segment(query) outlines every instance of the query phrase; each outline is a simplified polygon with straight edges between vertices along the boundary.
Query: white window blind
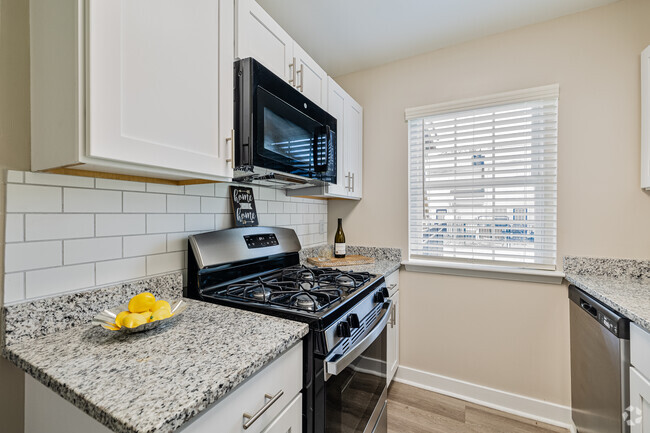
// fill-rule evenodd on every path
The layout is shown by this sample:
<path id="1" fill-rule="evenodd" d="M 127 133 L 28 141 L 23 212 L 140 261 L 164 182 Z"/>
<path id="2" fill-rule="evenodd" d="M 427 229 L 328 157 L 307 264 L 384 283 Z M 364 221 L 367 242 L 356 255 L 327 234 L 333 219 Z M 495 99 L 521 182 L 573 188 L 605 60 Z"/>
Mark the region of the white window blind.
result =
<path id="1" fill-rule="evenodd" d="M 554 85 L 463 101 L 407 109 L 409 152 L 409 257 L 495 264 L 543 269 L 555 269 L 557 229 L 557 142 L 558 86 Z"/>

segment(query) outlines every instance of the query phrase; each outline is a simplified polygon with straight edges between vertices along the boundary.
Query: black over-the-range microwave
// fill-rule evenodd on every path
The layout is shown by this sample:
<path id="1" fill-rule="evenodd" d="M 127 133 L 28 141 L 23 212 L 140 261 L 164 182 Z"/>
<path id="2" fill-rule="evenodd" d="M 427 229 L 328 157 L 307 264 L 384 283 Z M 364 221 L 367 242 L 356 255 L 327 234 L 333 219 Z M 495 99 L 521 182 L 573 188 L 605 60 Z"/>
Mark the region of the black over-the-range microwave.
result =
<path id="1" fill-rule="evenodd" d="M 234 152 L 235 158 L 235 180 L 279 188 L 291 189 L 337 182 L 337 120 L 282 79 L 274 74 L 253 58 L 247 58 L 234 62 L 235 84 L 234 94 L 235 108 L 234 112 L 235 134 Z"/>

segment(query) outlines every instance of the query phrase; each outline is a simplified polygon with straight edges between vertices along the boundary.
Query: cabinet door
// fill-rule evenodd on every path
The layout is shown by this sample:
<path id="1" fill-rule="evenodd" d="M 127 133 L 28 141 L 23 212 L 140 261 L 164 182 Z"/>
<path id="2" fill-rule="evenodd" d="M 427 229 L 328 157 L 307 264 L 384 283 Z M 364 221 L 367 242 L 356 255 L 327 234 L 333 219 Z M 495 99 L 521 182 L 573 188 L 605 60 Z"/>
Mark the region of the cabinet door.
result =
<path id="1" fill-rule="evenodd" d="M 347 94 L 331 77 L 328 77 L 328 88 L 327 111 L 337 119 L 337 184 L 328 187 L 328 193 L 333 195 L 346 196 L 348 192 L 348 186 L 344 163 L 345 153 L 345 110 Z"/>
<path id="2" fill-rule="evenodd" d="M 346 106 L 346 118 L 345 122 L 346 128 L 346 136 L 345 140 L 346 144 L 346 155 L 345 159 L 346 173 L 350 177 L 349 197 L 362 198 L 362 184 L 363 148 L 363 108 L 349 96 Z"/>
<path id="3" fill-rule="evenodd" d="M 302 395 L 298 394 L 294 400 L 277 416 L 263 432 L 264 433 L 302 433 Z"/>
<path id="4" fill-rule="evenodd" d="M 387 382 L 389 386 L 399 366 L 399 291 L 398 291 L 389 298 L 393 301 L 393 311 L 387 329 Z"/>
<path id="5" fill-rule="evenodd" d="M 114 1 L 88 0 L 87 23 L 88 52 L 87 65 L 87 155 L 98 158 L 182 170 L 203 174 L 228 177 L 232 176 L 229 160 L 232 150 L 230 140 L 233 116 L 234 3 L 229 1 L 201 0 L 146 0 Z"/>
<path id="6" fill-rule="evenodd" d="M 627 415 L 629 424 L 631 428 L 631 433 L 650 433 L 650 381 L 643 376 L 632 366 L 630 369 L 630 407 Z"/>
<path id="7" fill-rule="evenodd" d="M 237 0 L 236 13 L 237 26 L 236 33 L 236 57 L 241 58 L 253 57 L 272 72 L 288 81 L 292 82 L 295 77 L 295 72 L 293 68 L 293 40 L 270 16 L 266 11 L 253 0 Z"/>
<path id="8" fill-rule="evenodd" d="M 299 90 L 308 98 L 317 104 L 322 107 L 326 107 L 327 89 L 327 73 L 296 43 L 294 43 L 293 55 L 296 60 L 295 66 L 296 70 L 296 80 L 295 87 Z"/>

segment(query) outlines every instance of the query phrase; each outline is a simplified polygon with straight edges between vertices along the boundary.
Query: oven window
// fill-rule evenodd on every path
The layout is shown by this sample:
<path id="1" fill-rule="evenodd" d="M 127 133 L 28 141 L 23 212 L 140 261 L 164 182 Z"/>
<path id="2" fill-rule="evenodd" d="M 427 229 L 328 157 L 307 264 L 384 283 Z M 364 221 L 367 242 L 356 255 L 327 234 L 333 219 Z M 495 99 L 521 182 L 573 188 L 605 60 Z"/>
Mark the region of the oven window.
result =
<path id="1" fill-rule="evenodd" d="M 378 339 L 362 354 L 338 375 L 332 376 L 326 381 L 326 433 L 361 433 L 372 430 L 373 426 L 368 425 L 372 415 L 386 386 L 386 332 L 385 328 Z"/>

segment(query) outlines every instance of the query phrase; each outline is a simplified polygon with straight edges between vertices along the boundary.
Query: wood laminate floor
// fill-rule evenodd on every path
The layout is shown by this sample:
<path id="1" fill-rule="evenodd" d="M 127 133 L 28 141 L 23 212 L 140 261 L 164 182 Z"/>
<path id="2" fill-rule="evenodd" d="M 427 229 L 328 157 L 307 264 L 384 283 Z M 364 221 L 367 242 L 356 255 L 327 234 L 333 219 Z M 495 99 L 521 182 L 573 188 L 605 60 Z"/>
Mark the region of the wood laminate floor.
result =
<path id="1" fill-rule="evenodd" d="M 388 397 L 388 433 L 536 433 L 567 432 L 567 430 L 495 410 L 454 398 L 402 384 L 393 382 L 389 388 Z"/>

